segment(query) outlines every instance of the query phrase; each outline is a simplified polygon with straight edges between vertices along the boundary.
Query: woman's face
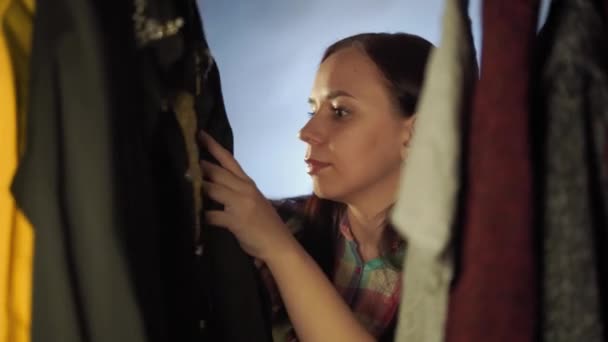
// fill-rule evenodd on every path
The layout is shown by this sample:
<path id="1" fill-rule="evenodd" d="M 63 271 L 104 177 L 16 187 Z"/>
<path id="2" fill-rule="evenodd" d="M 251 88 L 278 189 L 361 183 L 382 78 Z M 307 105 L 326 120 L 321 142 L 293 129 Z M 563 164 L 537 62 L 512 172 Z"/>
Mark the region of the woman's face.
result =
<path id="1" fill-rule="evenodd" d="M 308 166 L 308 173 L 312 176 L 315 194 L 322 198 L 343 202 L 348 202 L 351 198 L 376 194 L 379 191 L 395 191 L 399 177 L 401 163 L 404 157 L 404 150 L 411 135 L 413 118 L 405 119 L 400 112 L 396 100 L 389 91 L 388 83 L 370 58 L 358 48 L 345 48 L 334 53 L 321 64 L 316 76 L 309 101 L 311 108 L 311 118 L 300 132 L 300 139 L 307 143 L 306 159 Z"/>

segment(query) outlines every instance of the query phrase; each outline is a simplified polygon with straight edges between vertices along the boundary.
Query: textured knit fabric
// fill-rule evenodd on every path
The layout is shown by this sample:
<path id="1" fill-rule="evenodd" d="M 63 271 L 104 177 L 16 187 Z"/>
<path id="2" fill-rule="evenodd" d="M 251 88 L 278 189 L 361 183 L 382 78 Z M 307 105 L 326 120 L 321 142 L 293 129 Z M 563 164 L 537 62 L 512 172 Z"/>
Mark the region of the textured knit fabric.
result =
<path id="1" fill-rule="evenodd" d="M 508 1 L 487 1 L 483 3 L 483 41 L 480 79 L 476 87 L 469 127 L 466 184 L 467 188 L 465 210 L 458 255 L 458 273 L 450 298 L 446 334 L 448 342 L 494 341 L 512 341 L 523 342 L 536 340 L 538 316 L 537 271 L 537 258 L 535 253 L 532 204 L 533 192 L 529 122 L 529 77 L 532 58 L 531 54 L 538 14 L 538 1 L 512 0 Z"/>
<path id="2" fill-rule="evenodd" d="M 416 125 L 408 156 L 402 169 L 398 198 L 392 216 L 396 229 L 406 238 L 408 246 L 404 264 L 403 285 L 406 290 L 402 295 L 396 341 L 410 341 L 443 342 L 450 281 L 453 270 L 449 248 L 456 212 L 460 187 L 461 141 L 460 121 L 463 112 L 469 112 L 472 85 L 476 79 L 475 57 L 469 20 L 466 12 L 467 2 L 447 0 L 444 8 L 442 37 L 439 45 L 432 53 L 427 66 L 425 80 L 417 112 Z"/>
<path id="3" fill-rule="evenodd" d="M 605 333 L 601 309 L 600 252 L 606 248 L 597 249 L 595 244 L 605 242 L 605 211 L 601 203 L 605 201 L 605 188 L 601 184 L 601 168 L 606 139 L 606 120 L 608 116 L 608 78 L 606 66 L 606 26 L 600 10 L 592 0 L 555 0 L 552 5 L 547 22 L 540 36 L 539 47 L 539 86 L 536 100 L 539 107 L 539 129 L 544 129 L 545 134 L 542 148 L 543 194 L 541 201 L 543 229 L 542 242 L 544 276 L 542 284 L 543 340 L 555 342 L 604 341 Z"/>

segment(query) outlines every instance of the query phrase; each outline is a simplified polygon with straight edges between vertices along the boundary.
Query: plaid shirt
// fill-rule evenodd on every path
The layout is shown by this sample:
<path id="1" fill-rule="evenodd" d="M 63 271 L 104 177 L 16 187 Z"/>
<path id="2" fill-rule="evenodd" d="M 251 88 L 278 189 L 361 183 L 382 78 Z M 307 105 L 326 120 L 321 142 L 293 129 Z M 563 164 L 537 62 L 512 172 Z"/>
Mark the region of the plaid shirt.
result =
<path id="1" fill-rule="evenodd" d="M 385 239 L 387 246 L 382 256 L 365 262 L 360 254 L 346 215 L 343 215 L 339 221 L 338 234 L 336 241 L 336 263 L 332 282 L 361 324 L 376 338 L 380 337 L 397 314 L 401 290 L 401 269 L 405 248 L 404 242 L 391 226 L 387 226 L 385 232 Z M 272 310 L 275 315 L 284 308 L 277 288 L 268 269 L 264 265 L 258 264 L 272 303 Z M 298 341 L 294 330 L 289 321 L 278 322 L 275 320 L 273 327 L 273 337 L 276 342 L 293 342 Z M 294 222 L 287 221 L 292 231 L 297 231 L 299 227 L 294 227 Z"/>

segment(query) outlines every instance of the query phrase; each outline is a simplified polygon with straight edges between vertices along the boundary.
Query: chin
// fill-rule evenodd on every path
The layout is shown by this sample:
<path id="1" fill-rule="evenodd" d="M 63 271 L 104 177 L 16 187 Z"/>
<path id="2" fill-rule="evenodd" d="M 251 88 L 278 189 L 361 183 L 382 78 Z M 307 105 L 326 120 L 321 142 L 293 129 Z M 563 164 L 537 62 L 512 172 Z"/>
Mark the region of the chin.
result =
<path id="1" fill-rule="evenodd" d="M 326 184 L 325 182 L 321 183 L 315 181 L 313 184 L 313 193 L 318 197 L 322 199 L 340 202 L 343 197 L 345 192 L 341 188 L 338 184 Z"/>

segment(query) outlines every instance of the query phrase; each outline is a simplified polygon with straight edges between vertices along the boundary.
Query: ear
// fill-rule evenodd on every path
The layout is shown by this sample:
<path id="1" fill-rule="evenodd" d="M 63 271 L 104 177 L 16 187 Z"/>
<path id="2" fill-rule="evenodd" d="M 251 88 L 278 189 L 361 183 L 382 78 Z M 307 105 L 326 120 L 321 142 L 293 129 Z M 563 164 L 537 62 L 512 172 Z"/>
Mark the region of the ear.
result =
<path id="1" fill-rule="evenodd" d="M 404 146 L 410 145 L 409 144 L 411 139 L 414 134 L 414 125 L 416 122 L 416 113 L 415 113 L 410 116 L 404 119 L 403 120 L 403 133 L 401 137 L 401 141 Z"/>
<path id="2" fill-rule="evenodd" d="M 414 112 L 414 114 L 402 120 L 402 124 L 401 147 L 401 155 L 403 161 L 407 158 L 407 153 L 409 149 L 410 142 L 413 136 L 414 132 L 414 128 L 417 115 Z"/>

